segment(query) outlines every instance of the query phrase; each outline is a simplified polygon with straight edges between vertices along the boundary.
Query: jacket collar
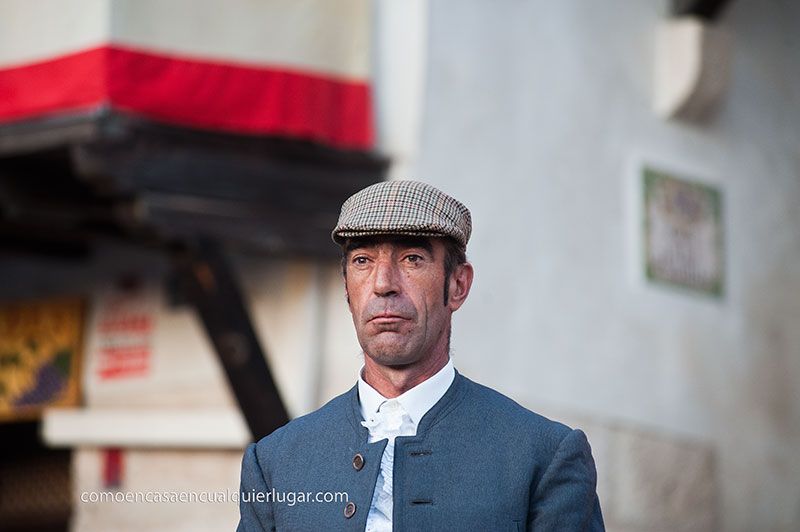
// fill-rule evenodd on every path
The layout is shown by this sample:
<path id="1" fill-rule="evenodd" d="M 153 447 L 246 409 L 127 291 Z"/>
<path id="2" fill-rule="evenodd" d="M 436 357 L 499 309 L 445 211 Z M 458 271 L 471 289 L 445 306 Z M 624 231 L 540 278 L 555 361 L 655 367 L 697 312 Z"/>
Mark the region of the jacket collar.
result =
<path id="1" fill-rule="evenodd" d="M 449 387 L 443 396 L 427 411 L 419 422 L 417 428 L 417 435 L 420 436 L 446 416 L 460 402 L 466 390 L 468 380 L 454 369 L 455 375 Z M 369 437 L 369 430 L 360 424 L 364 420 L 361 410 L 358 393 L 358 383 L 346 393 L 349 405 L 347 412 L 351 423 L 360 440 L 367 441 Z"/>
<path id="2" fill-rule="evenodd" d="M 448 390 L 454 379 L 455 374 L 452 359 L 448 359 L 447 364 L 432 376 L 395 398 L 409 416 L 415 428 L 424 416 Z M 362 416 L 365 418 L 374 416 L 384 402 L 388 400 L 363 380 L 363 367 L 358 380 L 358 395 Z"/>

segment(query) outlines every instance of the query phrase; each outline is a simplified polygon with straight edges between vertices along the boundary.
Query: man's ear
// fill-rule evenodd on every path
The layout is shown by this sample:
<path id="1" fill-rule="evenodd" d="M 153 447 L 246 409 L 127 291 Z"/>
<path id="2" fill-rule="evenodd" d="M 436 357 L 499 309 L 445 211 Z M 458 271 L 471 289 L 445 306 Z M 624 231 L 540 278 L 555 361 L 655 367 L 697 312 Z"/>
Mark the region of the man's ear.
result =
<path id="1" fill-rule="evenodd" d="M 459 309 L 466 299 L 470 291 L 474 274 L 473 266 L 469 262 L 458 265 L 455 269 L 449 280 L 449 299 L 447 303 L 448 308 L 453 312 Z"/>

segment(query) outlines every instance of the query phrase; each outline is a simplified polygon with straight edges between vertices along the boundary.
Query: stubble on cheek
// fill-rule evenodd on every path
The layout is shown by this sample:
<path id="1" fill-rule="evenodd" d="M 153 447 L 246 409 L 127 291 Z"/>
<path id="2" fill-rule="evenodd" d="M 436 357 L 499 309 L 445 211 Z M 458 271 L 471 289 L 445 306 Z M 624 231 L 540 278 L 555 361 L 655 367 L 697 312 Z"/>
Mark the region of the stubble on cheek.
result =
<path id="1" fill-rule="evenodd" d="M 416 357 L 416 337 L 418 333 L 417 325 L 414 321 L 404 320 L 396 323 L 382 324 L 366 321 L 362 321 L 362 326 L 358 332 L 359 342 L 365 355 L 380 364 L 386 366 L 407 364 L 414 361 Z"/>

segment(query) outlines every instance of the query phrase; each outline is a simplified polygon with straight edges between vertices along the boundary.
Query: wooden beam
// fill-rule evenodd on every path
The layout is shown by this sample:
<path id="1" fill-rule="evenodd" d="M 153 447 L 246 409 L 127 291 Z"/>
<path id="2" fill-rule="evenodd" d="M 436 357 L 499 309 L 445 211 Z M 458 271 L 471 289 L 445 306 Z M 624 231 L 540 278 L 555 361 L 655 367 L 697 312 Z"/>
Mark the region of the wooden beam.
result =
<path id="1" fill-rule="evenodd" d="M 194 248 L 175 253 L 176 272 L 190 303 L 194 306 L 227 376 L 231 388 L 253 436 L 256 441 L 288 422 L 289 416 L 271 373 L 265 353 L 260 344 L 233 271 L 229 266 L 218 244 L 209 240 L 196 241 Z"/>

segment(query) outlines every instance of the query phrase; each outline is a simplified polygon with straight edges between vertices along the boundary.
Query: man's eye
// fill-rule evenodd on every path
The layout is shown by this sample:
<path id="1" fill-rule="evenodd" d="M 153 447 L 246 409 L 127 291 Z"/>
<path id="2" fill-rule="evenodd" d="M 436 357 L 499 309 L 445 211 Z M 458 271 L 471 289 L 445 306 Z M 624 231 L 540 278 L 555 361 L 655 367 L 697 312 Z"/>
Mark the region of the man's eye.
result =
<path id="1" fill-rule="evenodd" d="M 365 265 L 368 261 L 367 257 L 360 256 L 359 257 L 355 257 L 352 262 L 357 265 Z"/>
<path id="2" fill-rule="evenodd" d="M 407 261 L 413 264 L 415 264 L 422 261 L 424 259 L 419 255 L 409 255 L 405 257 Z"/>

